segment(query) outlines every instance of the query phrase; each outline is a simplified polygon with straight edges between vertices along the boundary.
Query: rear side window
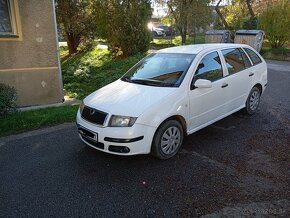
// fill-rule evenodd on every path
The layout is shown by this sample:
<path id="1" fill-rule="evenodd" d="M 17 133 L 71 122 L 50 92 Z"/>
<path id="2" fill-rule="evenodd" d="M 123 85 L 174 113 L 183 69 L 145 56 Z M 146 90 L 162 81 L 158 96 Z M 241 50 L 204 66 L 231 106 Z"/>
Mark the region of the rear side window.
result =
<path id="1" fill-rule="evenodd" d="M 252 50 L 248 48 L 244 48 L 244 49 L 249 56 L 252 61 L 253 64 L 255 65 L 261 63 L 262 61 L 258 55 Z"/>
<path id="2" fill-rule="evenodd" d="M 222 50 L 222 52 L 224 56 L 227 68 L 230 75 L 245 69 L 245 64 L 241 53 L 239 49 L 237 48 L 233 48 L 229 49 L 226 49 Z"/>
<path id="3" fill-rule="evenodd" d="M 223 77 L 223 74 L 221 62 L 219 56 L 217 52 L 213 52 L 211 53 L 206 55 L 201 61 L 195 73 L 195 81 L 198 79 L 206 79 L 212 81 L 218 80 L 219 79 Z"/>
<path id="4" fill-rule="evenodd" d="M 247 68 L 251 67 L 252 65 L 248 57 L 242 49 L 239 49 L 242 55 L 245 66 Z"/>

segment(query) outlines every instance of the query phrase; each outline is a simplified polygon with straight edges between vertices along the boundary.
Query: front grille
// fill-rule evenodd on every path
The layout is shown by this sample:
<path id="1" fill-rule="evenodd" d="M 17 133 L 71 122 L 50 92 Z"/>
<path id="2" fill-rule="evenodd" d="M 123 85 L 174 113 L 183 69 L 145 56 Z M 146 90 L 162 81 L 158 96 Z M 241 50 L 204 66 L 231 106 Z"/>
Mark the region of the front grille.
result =
<path id="1" fill-rule="evenodd" d="M 105 121 L 108 114 L 106 113 L 87 106 L 85 106 L 83 110 L 81 115 L 83 119 L 84 119 L 94 124 L 95 124 L 103 126 Z"/>

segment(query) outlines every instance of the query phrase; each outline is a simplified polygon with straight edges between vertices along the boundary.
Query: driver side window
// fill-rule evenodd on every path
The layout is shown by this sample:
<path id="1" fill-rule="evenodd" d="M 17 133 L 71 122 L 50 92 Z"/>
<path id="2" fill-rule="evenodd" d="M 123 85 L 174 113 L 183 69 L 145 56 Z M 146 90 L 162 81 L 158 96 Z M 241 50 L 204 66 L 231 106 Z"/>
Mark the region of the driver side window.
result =
<path id="1" fill-rule="evenodd" d="M 219 56 L 217 52 L 213 52 L 211 53 L 206 55 L 202 60 L 198 66 L 198 67 L 195 73 L 195 77 L 198 77 L 198 79 L 206 79 L 212 81 L 212 82 L 219 79 L 223 77 L 223 72 L 221 62 Z"/>
<path id="2" fill-rule="evenodd" d="M 199 64 L 194 76 L 191 87 L 193 87 L 194 82 L 198 79 L 204 79 L 212 81 L 212 82 L 222 78 L 223 76 L 223 72 L 220 58 L 219 57 L 218 52 L 214 52 L 207 54 L 201 61 Z"/>

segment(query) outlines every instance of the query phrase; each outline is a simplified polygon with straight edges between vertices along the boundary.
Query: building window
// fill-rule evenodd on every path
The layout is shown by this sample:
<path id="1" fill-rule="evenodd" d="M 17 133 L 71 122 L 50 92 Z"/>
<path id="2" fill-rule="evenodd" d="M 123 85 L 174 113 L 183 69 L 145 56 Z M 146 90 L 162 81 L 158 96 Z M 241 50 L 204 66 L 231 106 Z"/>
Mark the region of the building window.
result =
<path id="1" fill-rule="evenodd" d="M 13 0 L 0 0 L 0 36 L 1 38 L 17 37 L 17 29 L 15 15 L 14 4 Z"/>

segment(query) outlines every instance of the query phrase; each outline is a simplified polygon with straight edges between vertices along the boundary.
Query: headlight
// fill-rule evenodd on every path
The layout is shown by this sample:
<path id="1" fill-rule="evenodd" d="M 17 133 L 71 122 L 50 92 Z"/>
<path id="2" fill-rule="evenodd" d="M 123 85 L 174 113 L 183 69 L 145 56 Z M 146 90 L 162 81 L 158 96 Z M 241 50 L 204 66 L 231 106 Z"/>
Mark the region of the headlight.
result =
<path id="1" fill-rule="evenodd" d="M 82 112 L 85 106 L 84 102 L 82 101 L 79 108 L 81 115 L 82 113 Z"/>
<path id="2" fill-rule="evenodd" d="M 129 127 L 133 126 L 133 125 L 135 122 L 137 118 L 137 117 L 120 116 L 112 115 L 109 123 L 109 126 L 114 127 Z"/>

